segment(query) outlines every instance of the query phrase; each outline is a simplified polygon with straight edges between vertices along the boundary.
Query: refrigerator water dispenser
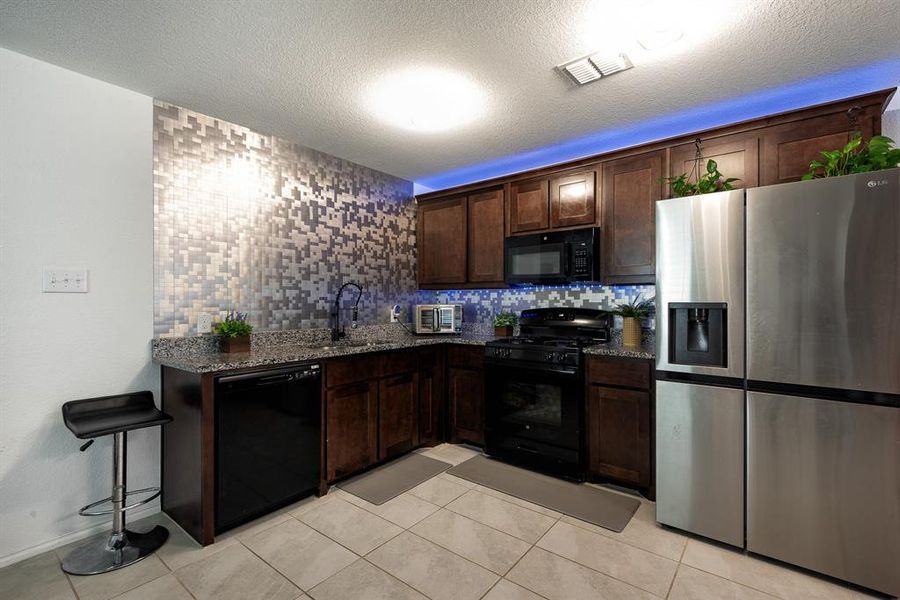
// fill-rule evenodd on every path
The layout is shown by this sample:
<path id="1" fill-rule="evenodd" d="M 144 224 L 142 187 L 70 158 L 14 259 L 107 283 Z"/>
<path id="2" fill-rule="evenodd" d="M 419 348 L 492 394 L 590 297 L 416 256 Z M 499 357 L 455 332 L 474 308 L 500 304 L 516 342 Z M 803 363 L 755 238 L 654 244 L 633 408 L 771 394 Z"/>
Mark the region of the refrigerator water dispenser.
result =
<path id="1" fill-rule="evenodd" d="M 670 362 L 674 364 L 727 367 L 727 303 L 669 303 L 669 336 L 670 346 L 669 350 Z"/>

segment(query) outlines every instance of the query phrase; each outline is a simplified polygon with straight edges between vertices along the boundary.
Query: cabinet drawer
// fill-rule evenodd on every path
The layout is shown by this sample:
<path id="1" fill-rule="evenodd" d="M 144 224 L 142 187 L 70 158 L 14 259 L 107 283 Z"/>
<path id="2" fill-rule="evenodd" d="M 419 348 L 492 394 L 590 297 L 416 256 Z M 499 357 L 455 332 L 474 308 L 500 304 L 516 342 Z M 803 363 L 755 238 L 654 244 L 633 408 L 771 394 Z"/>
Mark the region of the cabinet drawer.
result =
<path id="1" fill-rule="evenodd" d="M 371 373 L 370 376 L 377 376 L 386 377 L 394 375 L 408 373 L 416 371 L 418 366 L 417 356 L 414 351 L 403 350 L 405 351 L 390 352 L 380 355 L 381 360 L 380 369 L 377 373 Z"/>
<path id="2" fill-rule="evenodd" d="M 449 366 L 476 369 L 483 369 L 485 349 L 480 346 L 450 346 L 447 351 L 447 361 Z"/>
<path id="3" fill-rule="evenodd" d="M 355 355 L 342 358 L 329 359 L 326 363 L 325 370 L 326 387 L 330 388 L 337 386 L 364 381 L 378 377 L 380 370 L 380 357 L 376 355 Z"/>
<path id="4" fill-rule="evenodd" d="M 651 366 L 649 362 L 640 360 L 599 357 L 591 357 L 588 362 L 588 380 L 593 384 L 641 389 L 649 389 L 651 385 Z"/>

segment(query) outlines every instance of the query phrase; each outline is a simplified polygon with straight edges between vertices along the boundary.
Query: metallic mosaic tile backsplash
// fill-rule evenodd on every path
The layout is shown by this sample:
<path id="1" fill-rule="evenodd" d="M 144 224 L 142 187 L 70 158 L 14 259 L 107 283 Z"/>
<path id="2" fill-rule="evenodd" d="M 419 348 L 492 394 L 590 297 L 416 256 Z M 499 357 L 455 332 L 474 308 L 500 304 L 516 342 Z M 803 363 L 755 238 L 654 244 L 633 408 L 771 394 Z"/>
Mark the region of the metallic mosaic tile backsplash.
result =
<path id="1" fill-rule="evenodd" d="M 156 101 L 154 111 L 155 336 L 184 336 L 196 334 L 198 314 L 210 314 L 216 321 L 224 311 L 234 308 L 247 313 L 258 331 L 326 327 L 333 295 L 343 282 L 354 279 L 366 288 L 359 307 L 361 324 L 385 323 L 390 305 L 401 304 L 409 317 L 414 303 L 462 303 L 467 324 L 488 323 L 499 310 L 519 311 L 534 306 L 571 306 L 607 308 L 638 295 L 653 297 L 653 286 L 618 286 L 543 287 L 491 290 L 415 291 L 415 206 L 410 182 L 295 144 L 169 104 Z M 349 288 L 344 306 L 351 306 L 356 293 Z"/>
<path id="2" fill-rule="evenodd" d="M 565 306 L 611 310 L 617 304 L 630 301 L 639 296 L 643 299 L 649 299 L 655 297 L 655 285 L 612 286 L 590 285 L 580 286 L 539 286 L 508 289 L 457 290 L 443 291 L 419 291 L 416 297 L 419 304 L 441 303 L 464 304 L 463 322 L 490 322 L 496 313 L 502 311 L 519 312 L 528 308 Z M 648 325 L 653 326 L 652 318 Z"/>
<path id="3" fill-rule="evenodd" d="M 360 304 L 361 322 L 387 321 L 388 305 L 413 303 L 415 291 L 415 209 L 412 193 L 412 183 L 314 150 L 159 101 L 154 106 L 155 268 L 155 335 L 194 335 L 199 313 L 218 314 L 233 307 L 248 312 L 256 329 L 289 329 L 327 326 L 329 305 L 337 288 L 347 280 L 359 281 L 366 289 Z"/>

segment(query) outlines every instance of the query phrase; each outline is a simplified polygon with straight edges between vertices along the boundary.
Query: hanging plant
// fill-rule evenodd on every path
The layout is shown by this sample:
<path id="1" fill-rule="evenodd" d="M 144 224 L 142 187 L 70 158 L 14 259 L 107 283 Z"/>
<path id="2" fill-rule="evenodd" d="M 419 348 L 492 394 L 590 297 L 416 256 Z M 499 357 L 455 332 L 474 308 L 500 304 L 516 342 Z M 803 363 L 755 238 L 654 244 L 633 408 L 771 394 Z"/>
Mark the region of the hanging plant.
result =
<path id="1" fill-rule="evenodd" d="M 705 173 L 700 173 L 702 160 L 700 147 L 702 142 L 699 138 L 695 141 L 696 152 L 693 167 L 690 173 L 685 173 L 672 177 L 663 178 L 670 186 L 675 197 L 681 197 L 725 191 L 734 189 L 733 183 L 740 180 L 736 178 L 727 178 L 719 171 L 716 161 L 707 159 Z"/>
<path id="2" fill-rule="evenodd" d="M 894 141 L 886 136 L 874 136 L 867 143 L 863 143 L 862 134 L 856 133 L 843 148 L 819 152 L 823 159 L 811 161 L 809 172 L 803 176 L 801 180 L 807 180 L 889 169 L 900 165 L 900 149 L 894 147 Z"/>

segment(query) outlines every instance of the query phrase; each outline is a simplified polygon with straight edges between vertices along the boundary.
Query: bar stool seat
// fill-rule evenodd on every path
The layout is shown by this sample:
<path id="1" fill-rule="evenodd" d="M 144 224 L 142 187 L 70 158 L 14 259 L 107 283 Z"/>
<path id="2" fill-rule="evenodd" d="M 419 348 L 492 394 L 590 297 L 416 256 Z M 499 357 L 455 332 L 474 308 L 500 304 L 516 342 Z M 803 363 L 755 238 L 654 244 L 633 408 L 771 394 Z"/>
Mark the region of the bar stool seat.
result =
<path id="1" fill-rule="evenodd" d="M 113 527 L 108 539 L 92 539 L 69 553 L 62 562 L 64 572 L 76 575 L 97 574 L 121 568 L 148 556 L 164 544 L 168 537 L 167 529 L 158 525 L 148 532 L 138 533 L 125 529 L 125 512 L 145 504 L 159 496 L 160 489 L 155 487 L 126 491 L 127 431 L 162 425 L 172 421 L 172 417 L 156 408 L 150 390 L 128 394 L 117 395 L 66 402 L 62 407 L 63 420 L 68 429 L 79 439 L 91 439 L 80 448 L 86 450 L 96 437 L 114 435 L 112 496 L 87 505 L 79 510 L 79 514 L 86 516 L 113 514 Z M 151 496 L 127 506 L 125 502 L 127 496 L 151 492 Z M 104 510 L 92 510 L 105 503 L 111 503 L 111 508 Z"/>
<path id="2" fill-rule="evenodd" d="M 156 408 L 151 391 L 66 402 L 63 406 L 63 416 L 65 424 L 78 439 L 94 438 L 121 432 L 165 424 L 172 421 L 172 417 Z"/>

